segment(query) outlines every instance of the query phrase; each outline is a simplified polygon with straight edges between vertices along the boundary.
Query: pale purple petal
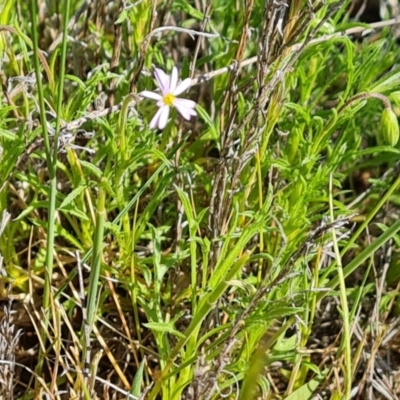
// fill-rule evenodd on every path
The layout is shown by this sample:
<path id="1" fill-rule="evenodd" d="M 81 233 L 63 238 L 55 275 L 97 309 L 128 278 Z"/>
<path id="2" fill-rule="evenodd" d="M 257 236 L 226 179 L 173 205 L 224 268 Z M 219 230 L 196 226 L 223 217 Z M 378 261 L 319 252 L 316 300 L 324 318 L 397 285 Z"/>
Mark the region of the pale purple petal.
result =
<path id="1" fill-rule="evenodd" d="M 187 120 L 190 120 L 191 116 L 193 116 L 197 115 L 195 111 L 194 113 L 194 110 L 185 108 L 177 107 L 176 108 L 183 118 Z"/>
<path id="2" fill-rule="evenodd" d="M 170 81 L 170 85 L 169 90 L 170 93 L 173 93 L 176 88 L 176 87 L 178 80 L 178 71 L 176 67 L 174 66 L 172 70 Z"/>
<path id="3" fill-rule="evenodd" d="M 169 93 L 170 81 L 170 77 L 161 69 L 156 68 L 154 73 L 157 83 L 161 90 L 163 95 L 165 95 Z"/>
<path id="4" fill-rule="evenodd" d="M 187 120 L 190 120 L 191 116 L 196 116 L 197 114 L 195 110 L 190 106 L 187 106 L 187 103 L 195 103 L 190 100 L 182 99 L 175 99 L 174 104 L 174 105 L 183 118 Z"/>
<path id="5" fill-rule="evenodd" d="M 138 94 L 143 97 L 148 98 L 155 100 L 162 100 L 162 96 L 161 95 L 154 92 L 148 91 L 143 91 Z"/>
<path id="6" fill-rule="evenodd" d="M 188 99 L 179 98 L 175 98 L 173 105 L 174 103 L 174 105 L 178 104 L 179 106 L 191 109 L 194 109 L 196 106 L 196 102 L 193 101 Z"/>
<path id="7" fill-rule="evenodd" d="M 169 106 L 165 106 L 161 108 L 160 107 L 159 112 L 161 109 L 160 117 L 158 123 L 158 128 L 162 130 L 163 129 L 164 129 L 167 123 L 169 115 L 170 109 L 170 107 Z"/>
<path id="8" fill-rule="evenodd" d="M 176 96 L 182 93 L 186 90 L 191 86 L 192 79 L 191 78 L 187 78 L 181 82 L 174 90 L 173 92 L 172 92 L 174 96 Z"/>
<path id="9" fill-rule="evenodd" d="M 151 121 L 149 126 L 151 130 L 152 129 L 153 129 L 159 124 L 160 116 L 163 110 L 163 108 L 159 108 L 154 116 Z"/>

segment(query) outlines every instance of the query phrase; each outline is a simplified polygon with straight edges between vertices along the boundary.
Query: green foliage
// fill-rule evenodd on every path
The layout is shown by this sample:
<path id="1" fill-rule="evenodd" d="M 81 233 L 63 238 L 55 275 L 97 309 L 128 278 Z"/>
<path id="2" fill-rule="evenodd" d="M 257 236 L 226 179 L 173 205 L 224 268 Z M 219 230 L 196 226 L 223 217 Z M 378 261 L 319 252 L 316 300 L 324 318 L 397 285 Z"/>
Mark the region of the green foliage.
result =
<path id="1" fill-rule="evenodd" d="M 346 30 L 367 26 L 343 21 L 344 7 L 335 10 L 335 2 L 314 3 L 291 1 L 285 18 L 272 24 L 267 8 L 277 4 L 214 0 L 209 8 L 198 9 L 196 2 L 125 2 L 87 9 L 77 1 L 39 2 L 44 9 L 15 0 L 0 7 L 0 46 L 4 95 L 0 110 L 0 215 L 7 209 L 13 218 L 0 228 L 0 288 L 2 297 L 32 297 L 32 309 L 25 305 L 40 341 L 37 366 L 31 382 L 17 391 L 19 398 L 38 398 L 46 392 L 66 390 L 71 397 L 97 398 L 103 389 L 113 395 L 177 400 L 192 393 L 195 399 L 254 398 L 310 399 L 329 386 L 333 397 L 348 398 L 360 375 L 369 372 L 354 327 L 374 336 L 378 347 L 384 342 L 386 331 L 376 333 L 370 326 L 388 326 L 399 311 L 397 252 L 389 258 L 400 241 L 398 155 L 400 91 L 399 48 L 391 34 L 382 31 L 376 40 L 355 40 Z M 197 118 L 186 122 L 173 110 L 164 131 L 149 130 L 149 123 L 158 107 L 138 94 L 143 90 L 154 90 L 153 67 L 169 70 L 177 63 L 182 78 L 204 76 L 182 97 L 196 100 Z M 86 377 L 84 369 L 95 360 L 94 353 L 103 358 L 91 367 L 102 381 Z M 329 318 L 330 342 L 322 344 L 323 318 Z M 212 38 L 176 30 L 173 26 L 220 35 Z M 368 314 L 364 299 L 373 297 L 375 313 Z M 336 364 L 321 356 L 327 345 Z M 80 317 L 85 298 L 88 314 Z M 72 15 L 79 16 L 73 24 L 68 24 Z"/>

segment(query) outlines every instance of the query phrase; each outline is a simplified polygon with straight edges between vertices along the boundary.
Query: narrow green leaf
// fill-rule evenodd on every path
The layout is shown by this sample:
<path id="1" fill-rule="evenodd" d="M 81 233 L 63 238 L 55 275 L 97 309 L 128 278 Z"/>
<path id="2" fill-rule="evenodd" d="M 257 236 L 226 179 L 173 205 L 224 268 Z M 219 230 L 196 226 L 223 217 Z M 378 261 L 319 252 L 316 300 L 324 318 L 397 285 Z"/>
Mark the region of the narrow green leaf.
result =
<path id="1" fill-rule="evenodd" d="M 374 92 L 383 93 L 388 91 L 392 91 L 399 88 L 400 86 L 400 71 L 394 73 L 388 77 L 386 76 L 379 81 L 373 86 L 369 89 L 370 92 Z"/>
<path id="2" fill-rule="evenodd" d="M 203 13 L 202 13 L 192 6 L 187 1 L 183 0 L 175 0 L 173 4 L 175 9 L 188 13 L 191 16 L 199 20 L 203 20 L 205 18 L 204 17 Z"/>
<path id="3" fill-rule="evenodd" d="M 0 137 L 2 137 L 9 140 L 14 141 L 16 139 L 16 135 L 13 133 L 7 130 L 0 128 Z"/>
<path id="4" fill-rule="evenodd" d="M 76 187 L 73 191 L 66 196 L 62 202 L 59 207 L 60 209 L 64 208 L 68 205 L 78 196 L 85 190 L 86 186 L 87 185 L 80 184 L 80 185 Z"/>
<path id="5" fill-rule="evenodd" d="M 136 372 L 132 385 L 130 393 L 135 396 L 139 397 L 141 395 L 141 391 L 143 380 L 143 374 L 145 362 L 145 360 L 143 360 L 140 364 L 139 368 Z"/>
<path id="6" fill-rule="evenodd" d="M 324 370 L 322 374 L 316 377 L 305 384 L 298 389 L 293 392 L 292 394 L 287 397 L 286 396 L 286 400 L 307 400 L 311 399 L 315 391 L 320 384 L 328 373 L 328 370 Z"/>
<path id="7" fill-rule="evenodd" d="M 73 205 L 69 204 L 60 209 L 59 207 L 59 211 L 63 212 L 67 214 L 74 215 L 79 218 L 85 221 L 89 221 L 90 219 L 87 214 Z"/>
<path id="8" fill-rule="evenodd" d="M 147 323 L 142 324 L 148 328 L 154 331 L 164 333 L 168 333 L 172 334 L 181 338 L 185 338 L 185 335 L 175 329 L 172 323 L 166 323 L 151 322 Z"/>

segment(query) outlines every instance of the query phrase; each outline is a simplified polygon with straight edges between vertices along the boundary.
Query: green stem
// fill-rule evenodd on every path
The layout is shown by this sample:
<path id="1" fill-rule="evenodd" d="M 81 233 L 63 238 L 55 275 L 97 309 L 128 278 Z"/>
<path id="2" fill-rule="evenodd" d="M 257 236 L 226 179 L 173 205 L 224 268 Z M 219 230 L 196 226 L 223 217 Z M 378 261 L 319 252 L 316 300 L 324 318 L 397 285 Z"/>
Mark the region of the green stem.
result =
<path id="1" fill-rule="evenodd" d="M 93 247 L 92 260 L 89 279 L 89 284 L 87 296 L 87 321 L 83 322 L 81 335 L 82 347 L 82 365 L 86 366 L 90 365 L 90 356 L 89 352 L 90 346 L 90 337 L 96 319 L 99 279 L 102 260 L 103 240 L 105 220 L 106 211 L 105 204 L 106 196 L 105 185 L 106 179 L 102 177 L 100 184 L 98 203 L 96 214 L 96 223 L 93 240 Z M 87 383 L 85 380 L 82 385 L 84 392 Z M 85 399 L 90 399 L 90 398 L 85 395 Z"/>
<path id="2" fill-rule="evenodd" d="M 47 338 L 47 325 L 50 318 L 49 307 L 51 299 L 51 283 L 53 272 L 54 246 L 55 232 L 56 197 L 57 193 L 57 180 L 56 176 L 57 164 L 58 140 L 61 122 L 61 109 L 63 97 L 63 87 L 65 72 L 65 65 L 67 46 L 67 29 L 69 17 L 70 4 L 70 0 L 65 1 L 63 20 L 63 35 L 60 68 L 58 99 L 57 110 L 56 129 L 53 147 L 53 153 L 51 148 L 46 115 L 44 91 L 42 81 L 40 65 L 40 52 L 39 47 L 37 18 L 38 14 L 37 5 L 35 0 L 30 0 L 31 20 L 31 30 L 33 41 L 34 63 L 38 93 L 41 125 L 47 163 L 50 179 L 48 211 L 47 238 L 46 245 L 47 249 L 45 263 L 45 277 L 43 299 L 42 306 L 45 313 L 45 321 L 40 334 L 42 339 L 42 343 L 45 343 Z M 41 377 L 45 355 L 43 348 L 39 351 L 38 363 L 36 369 L 37 375 Z"/>
<path id="3" fill-rule="evenodd" d="M 93 241 L 94 241 L 90 274 L 88 292 L 87 315 L 87 322 L 91 330 L 92 330 L 95 319 L 97 304 L 97 295 L 102 258 L 103 240 L 105 220 L 106 211 L 105 206 L 106 193 L 105 188 L 105 178 L 102 178 L 100 185 L 96 220 L 96 224 Z"/>
<path id="4" fill-rule="evenodd" d="M 127 184 L 129 183 L 128 180 L 123 178 L 123 176 L 127 177 L 127 163 L 129 156 L 127 150 L 127 146 L 126 133 L 125 131 L 128 111 L 130 103 L 137 97 L 133 94 L 129 94 L 123 101 L 119 121 L 119 137 L 120 153 L 121 155 L 119 165 L 119 171 L 117 175 L 117 179 L 119 190 L 118 196 L 118 200 L 122 209 L 123 204 L 124 192 Z M 129 241 L 129 237 L 131 229 L 128 214 L 126 214 L 122 217 L 123 231 L 124 229 L 125 253 L 128 255 L 131 249 L 131 245 Z"/>
<path id="5" fill-rule="evenodd" d="M 344 365 L 345 399 L 350 399 L 351 395 L 352 370 L 351 357 L 351 343 L 350 320 L 349 309 L 348 305 L 346 288 L 345 277 L 339 248 L 335 230 L 333 228 L 332 231 L 333 243 L 337 268 L 337 274 L 340 292 L 341 310 L 342 310 L 341 314 L 343 322 L 343 331 L 341 347 L 344 352 Z M 335 219 L 333 210 L 334 210 L 332 191 L 332 175 L 330 178 L 330 194 L 329 198 L 330 212 L 331 223 Z"/>
<path id="6" fill-rule="evenodd" d="M 47 126 L 46 113 L 42 80 L 39 57 L 38 36 L 37 14 L 38 14 L 36 0 L 30 0 L 31 16 L 31 32 L 33 40 L 34 63 L 36 78 L 36 82 L 38 93 L 38 97 L 40 113 L 40 117 L 46 157 L 49 170 L 50 177 L 52 178 L 55 174 L 54 168 L 51 156 L 51 152 L 50 141 Z"/>
<path id="7" fill-rule="evenodd" d="M 122 104 L 121 112 L 120 113 L 119 125 L 120 143 L 121 158 L 123 162 L 123 163 L 128 160 L 127 150 L 125 130 L 126 122 L 127 118 L 128 108 L 130 104 L 136 97 L 134 94 L 129 94 L 124 100 Z"/>

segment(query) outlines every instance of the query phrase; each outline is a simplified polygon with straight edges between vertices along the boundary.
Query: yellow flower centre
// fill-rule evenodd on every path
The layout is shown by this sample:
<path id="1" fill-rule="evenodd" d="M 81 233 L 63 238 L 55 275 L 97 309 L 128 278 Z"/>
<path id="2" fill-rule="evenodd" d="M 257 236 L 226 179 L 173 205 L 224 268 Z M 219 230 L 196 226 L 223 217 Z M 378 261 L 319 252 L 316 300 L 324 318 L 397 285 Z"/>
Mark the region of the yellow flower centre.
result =
<path id="1" fill-rule="evenodd" d="M 173 94 L 169 93 L 163 97 L 163 101 L 166 106 L 172 106 L 174 102 L 175 98 L 175 96 Z"/>

